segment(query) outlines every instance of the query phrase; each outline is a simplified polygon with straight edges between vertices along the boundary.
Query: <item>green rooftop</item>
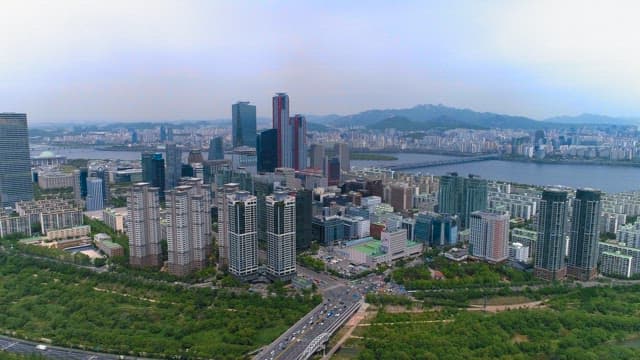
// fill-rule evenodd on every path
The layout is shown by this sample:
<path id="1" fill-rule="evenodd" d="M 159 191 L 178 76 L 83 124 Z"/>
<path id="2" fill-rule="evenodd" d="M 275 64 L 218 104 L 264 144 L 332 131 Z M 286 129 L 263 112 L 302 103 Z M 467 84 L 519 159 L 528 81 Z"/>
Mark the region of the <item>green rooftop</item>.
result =
<path id="1" fill-rule="evenodd" d="M 357 251 L 365 254 L 369 256 L 373 256 L 381 253 L 380 251 L 381 241 L 379 240 L 372 240 L 355 246 L 354 247 Z"/>

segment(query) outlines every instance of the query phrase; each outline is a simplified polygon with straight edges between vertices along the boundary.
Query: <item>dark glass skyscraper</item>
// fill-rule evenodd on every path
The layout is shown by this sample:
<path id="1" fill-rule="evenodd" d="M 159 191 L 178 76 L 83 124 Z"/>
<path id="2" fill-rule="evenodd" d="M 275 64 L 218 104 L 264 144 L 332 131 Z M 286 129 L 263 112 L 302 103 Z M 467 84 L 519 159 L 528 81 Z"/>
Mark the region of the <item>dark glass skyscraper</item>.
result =
<path id="1" fill-rule="evenodd" d="M 34 197 L 31 173 L 31 160 L 30 160 L 28 131 L 26 114 L 12 113 L 0 113 L 0 206 L 5 207 L 12 207 L 17 201 L 28 200 L 33 200 Z"/>
<path id="2" fill-rule="evenodd" d="M 151 186 L 159 189 L 159 194 L 160 201 L 164 201 L 165 193 L 165 167 L 164 160 L 161 153 L 150 153 L 146 152 L 142 154 L 143 181 L 152 185 Z"/>
<path id="3" fill-rule="evenodd" d="M 327 171 L 328 183 L 329 186 L 335 185 L 335 186 L 339 185 L 341 173 L 340 162 L 339 158 L 335 157 L 332 157 L 328 162 L 328 167 Z"/>
<path id="4" fill-rule="evenodd" d="M 210 141 L 208 153 L 208 160 L 220 160 L 224 159 L 223 138 L 221 137 L 213 137 Z"/>
<path id="5" fill-rule="evenodd" d="M 438 199 L 438 213 L 455 214 L 460 216 L 461 227 L 466 228 L 469 226 L 469 221 L 471 213 L 478 210 L 485 210 L 487 207 L 487 199 L 488 193 L 486 180 L 482 179 L 475 175 L 471 175 L 467 178 L 461 177 L 456 173 L 450 173 L 440 177 L 440 187 Z"/>
<path id="6" fill-rule="evenodd" d="M 95 177 L 96 177 L 102 180 L 102 185 L 101 183 L 102 189 L 103 203 L 104 205 L 108 205 L 110 203 L 109 170 L 105 168 L 101 167 L 99 167 L 95 172 Z"/>
<path id="7" fill-rule="evenodd" d="M 571 227 L 570 231 L 569 250 L 567 269 L 568 276 L 583 281 L 593 280 L 597 274 L 598 246 L 600 225 L 601 205 L 601 192 L 593 189 L 578 189 L 573 203 Z"/>
<path id="8" fill-rule="evenodd" d="M 182 173 L 182 148 L 177 146 L 176 144 L 167 144 L 165 152 L 166 158 L 166 164 L 165 189 L 172 189 L 177 186 L 181 177 Z M 144 163 L 143 165 L 143 173 L 144 171 Z"/>
<path id="9" fill-rule="evenodd" d="M 551 281 L 565 279 L 567 270 L 565 259 L 567 214 L 568 208 L 567 192 L 559 189 L 548 189 L 543 192 L 537 219 L 537 224 L 538 236 L 536 244 L 534 274 L 536 277 Z"/>
<path id="10" fill-rule="evenodd" d="M 273 123 L 273 129 L 277 129 L 277 157 L 278 163 L 277 167 L 284 167 L 293 168 L 293 144 L 294 138 L 293 129 L 290 124 L 289 111 L 289 96 L 285 93 L 277 93 L 272 99 Z"/>
<path id="11" fill-rule="evenodd" d="M 313 219 L 312 202 L 312 190 L 308 189 L 297 190 L 296 197 L 296 250 L 305 250 L 310 248 L 312 237 L 312 223 Z"/>
<path id="12" fill-rule="evenodd" d="M 239 102 L 232 105 L 232 141 L 233 147 L 246 146 L 256 148 L 256 107 L 248 103 L 250 102 Z"/>
<path id="13" fill-rule="evenodd" d="M 263 131 L 258 134 L 257 139 L 256 156 L 257 154 L 257 172 L 274 172 L 278 164 L 277 151 L 277 129 L 269 129 Z"/>

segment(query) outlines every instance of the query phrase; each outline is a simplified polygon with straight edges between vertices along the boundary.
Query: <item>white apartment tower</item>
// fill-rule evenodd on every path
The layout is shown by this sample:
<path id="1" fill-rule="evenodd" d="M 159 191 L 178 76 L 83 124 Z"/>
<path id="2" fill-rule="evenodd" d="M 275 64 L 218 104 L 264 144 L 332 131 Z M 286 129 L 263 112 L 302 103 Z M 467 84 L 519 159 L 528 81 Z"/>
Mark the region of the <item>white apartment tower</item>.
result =
<path id="1" fill-rule="evenodd" d="M 470 217 L 470 254 L 475 257 L 494 263 L 500 262 L 508 259 L 509 255 L 509 212 L 503 212 L 487 210 L 473 212 Z"/>
<path id="2" fill-rule="evenodd" d="M 290 280 L 296 275 L 296 216 L 295 197 L 285 192 L 277 192 L 265 198 L 266 206 L 267 234 L 268 244 L 268 258 L 267 269 L 269 274 L 273 279 Z"/>
<path id="3" fill-rule="evenodd" d="M 159 209 L 159 189 L 151 186 L 147 183 L 142 182 L 132 185 L 127 198 L 127 234 L 129 238 L 130 256 L 130 264 L 135 267 L 161 267 L 162 255 L 160 243 L 161 237 Z"/>
<path id="4" fill-rule="evenodd" d="M 227 196 L 231 195 L 239 190 L 239 183 L 228 183 L 223 186 L 218 188 L 216 192 L 216 206 L 218 210 L 218 229 L 217 233 L 218 257 L 218 266 L 222 268 L 227 268 L 229 265 L 229 238 L 228 215 Z"/>
<path id="5" fill-rule="evenodd" d="M 184 276 L 195 270 L 203 269 L 206 265 L 206 261 L 209 254 L 211 235 L 210 205 L 208 191 L 203 191 L 200 179 L 187 179 L 181 184 L 190 183 L 194 185 L 178 185 L 174 190 L 168 191 L 166 196 L 168 215 L 167 239 L 168 249 L 168 267 L 169 273 L 179 276 Z"/>
<path id="6" fill-rule="evenodd" d="M 227 196 L 227 218 L 229 253 L 229 270 L 231 274 L 243 280 L 249 280 L 257 276 L 258 268 L 257 220 L 257 197 L 252 195 L 246 191 L 238 191 L 233 194 Z"/>

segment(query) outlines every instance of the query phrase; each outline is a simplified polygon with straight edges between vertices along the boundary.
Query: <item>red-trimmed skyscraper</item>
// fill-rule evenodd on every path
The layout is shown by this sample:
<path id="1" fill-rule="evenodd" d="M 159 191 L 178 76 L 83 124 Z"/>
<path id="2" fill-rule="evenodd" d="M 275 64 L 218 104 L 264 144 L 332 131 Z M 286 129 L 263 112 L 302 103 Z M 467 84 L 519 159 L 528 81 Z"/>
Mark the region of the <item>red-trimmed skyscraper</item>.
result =
<path id="1" fill-rule="evenodd" d="M 293 168 L 293 129 L 289 115 L 289 96 L 285 93 L 278 93 L 272 98 L 273 112 L 273 128 L 277 130 L 277 145 L 278 167 L 282 167 Z"/>

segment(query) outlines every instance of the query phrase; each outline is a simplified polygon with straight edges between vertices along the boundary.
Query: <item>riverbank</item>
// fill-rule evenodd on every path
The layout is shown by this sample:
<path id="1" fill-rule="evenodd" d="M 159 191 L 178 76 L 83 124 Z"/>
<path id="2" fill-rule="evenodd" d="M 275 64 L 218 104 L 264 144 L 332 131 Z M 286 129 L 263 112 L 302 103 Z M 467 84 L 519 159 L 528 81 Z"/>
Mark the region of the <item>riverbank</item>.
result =
<path id="1" fill-rule="evenodd" d="M 595 160 L 579 159 L 533 159 L 521 157 L 501 156 L 498 160 L 526 163 L 540 164 L 559 165 L 583 165 L 606 166 L 635 167 L 640 167 L 640 162 L 630 161 Z"/>
<path id="2" fill-rule="evenodd" d="M 350 160 L 354 160 L 375 161 L 394 161 L 398 160 L 398 157 L 391 155 L 376 153 L 368 153 L 356 152 L 352 152 L 350 155 Z"/>

